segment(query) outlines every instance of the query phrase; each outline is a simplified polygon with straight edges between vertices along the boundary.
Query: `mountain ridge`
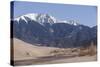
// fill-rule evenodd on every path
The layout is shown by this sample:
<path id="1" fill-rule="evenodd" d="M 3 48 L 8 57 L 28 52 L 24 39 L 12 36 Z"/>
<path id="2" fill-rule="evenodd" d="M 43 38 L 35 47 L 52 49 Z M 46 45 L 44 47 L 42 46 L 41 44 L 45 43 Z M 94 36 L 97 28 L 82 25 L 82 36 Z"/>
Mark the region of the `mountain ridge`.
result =
<path id="1" fill-rule="evenodd" d="M 40 14 L 32 13 L 28 13 L 30 14 L 26 14 L 16 18 L 14 18 L 14 21 L 19 21 L 21 19 L 25 21 L 27 24 L 27 20 L 26 17 L 31 19 L 32 20 L 36 21 L 37 22 L 42 22 L 42 23 L 46 21 L 50 23 L 51 22 L 49 21 L 54 22 L 50 24 L 59 23 L 65 23 L 73 25 L 79 25 L 79 23 L 77 21 L 73 20 L 59 20 L 52 16 L 48 14 Z"/>
<path id="2" fill-rule="evenodd" d="M 92 27 L 87 26 L 77 23 L 72 20 L 70 22 L 66 21 L 60 22 L 62 21 L 59 21 L 53 17 L 48 15 L 48 14 L 35 14 L 34 13 L 35 18 L 31 19 L 33 16 L 32 16 L 33 14 L 31 14 L 31 18 L 26 16 L 28 15 L 27 14 L 25 15 L 20 17 L 16 20 L 11 20 L 12 26 L 13 24 L 13 36 L 24 41 L 32 44 L 36 43 L 41 44 L 38 46 L 43 46 L 58 47 L 64 48 L 65 47 L 75 47 L 88 46 L 93 40 L 93 42 L 95 41 L 96 43 L 97 33 L 97 28 L 96 28 L 97 26 L 90 28 Z"/>

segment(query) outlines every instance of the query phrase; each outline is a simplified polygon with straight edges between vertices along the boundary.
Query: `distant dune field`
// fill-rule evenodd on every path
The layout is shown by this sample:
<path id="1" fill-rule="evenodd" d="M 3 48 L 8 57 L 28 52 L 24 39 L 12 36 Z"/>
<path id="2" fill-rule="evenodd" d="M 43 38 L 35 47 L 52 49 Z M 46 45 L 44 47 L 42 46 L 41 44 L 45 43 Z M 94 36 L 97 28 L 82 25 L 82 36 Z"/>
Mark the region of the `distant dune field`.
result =
<path id="1" fill-rule="evenodd" d="M 29 44 L 18 39 L 14 38 L 14 45 L 13 43 L 14 47 L 14 60 L 27 59 L 31 58 L 29 59 L 34 58 L 45 56 L 49 56 L 49 52 L 53 50 L 59 49 L 60 48 L 47 47 L 43 47 L 35 46 L 31 44 Z"/>
<path id="2" fill-rule="evenodd" d="M 96 61 L 97 59 L 96 52 L 93 53 L 94 49 L 92 50 L 92 54 L 90 50 L 91 49 L 86 49 L 72 48 L 63 48 L 65 49 L 61 48 L 47 47 L 35 46 L 22 41 L 23 40 L 20 40 L 15 38 L 13 39 L 14 41 L 14 45 L 13 43 L 14 47 L 14 57 L 15 65 L 23 65 L 34 64 L 38 64 L 53 63 L 58 63 L 69 62 L 73 62 L 88 61 Z"/>

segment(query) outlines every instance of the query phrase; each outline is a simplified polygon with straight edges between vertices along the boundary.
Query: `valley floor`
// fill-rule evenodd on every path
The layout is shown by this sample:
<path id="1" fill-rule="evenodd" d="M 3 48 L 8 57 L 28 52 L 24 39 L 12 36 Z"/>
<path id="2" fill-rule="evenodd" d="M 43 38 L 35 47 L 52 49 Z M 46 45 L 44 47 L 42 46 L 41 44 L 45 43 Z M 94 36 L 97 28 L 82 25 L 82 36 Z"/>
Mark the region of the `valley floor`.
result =
<path id="1" fill-rule="evenodd" d="M 33 65 L 40 64 L 49 64 L 62 63 L 71 63 L 75 62 L 73 63 L 80 62 L 85 62 L 96 61 L 97 59 L 96 60 L 96 55 L 94 56 L 90 56 L 76 57 L 69 58 L 67 57 L 59 57 L 61 58 L 57 57 L 59 58 L 55 57 L 51 57 L 45 58 L 31 59 L 27 58 L 27 60 L 20 60 L 14 61 L 14 65 L 28 65 L 35 64 Z"/>
<path id="2" fill-rule="evenodd" d="M 14 41 L 13 44 L 13 48 L 12 48 L 14 52 L 13 55 L 14 53 L 14 58 L 12 60 L 14 61 L 14 65 L 23 65 L 38 64 L 47 64 L 62 63 L 66 63 L 79 62 L 92 61 L 96 61 L 97 59 L 97 53 L 96 49 L 97 50 L 95 46 L 93 46 L 93 45 L 87 48 L 64 48 L 65 49 L 61 48 L 47 47 L 45 47 L 35 46 L 28 43 L 22 41 L 18 39 L 14 38 L 13 41 Z"/>

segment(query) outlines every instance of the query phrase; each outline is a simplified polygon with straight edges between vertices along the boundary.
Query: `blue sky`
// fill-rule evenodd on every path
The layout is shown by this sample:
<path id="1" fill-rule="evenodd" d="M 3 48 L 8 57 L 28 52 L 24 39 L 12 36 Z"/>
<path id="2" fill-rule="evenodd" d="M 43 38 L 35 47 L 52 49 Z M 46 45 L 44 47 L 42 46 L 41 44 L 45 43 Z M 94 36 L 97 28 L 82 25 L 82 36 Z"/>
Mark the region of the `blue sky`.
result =
<path id="1" fill-rule="evenodd" d="M 79 23 L 89 26 L 95 26 L 97 23 L 97 7 L 95 6 L 90 6 L 82 5 L 78 5 L 64 4 L 60 4 L 46 3 L 32 2 L 19 1 L 15 1 L 14 4 L 14 18 L 18 17 L 25 14 L 32 13 L 37 13 L 48 14 L 53 16 L 57 18 L 58 19 L 63 20 L 72 19 L 80 21 L 79 22 Z"/>

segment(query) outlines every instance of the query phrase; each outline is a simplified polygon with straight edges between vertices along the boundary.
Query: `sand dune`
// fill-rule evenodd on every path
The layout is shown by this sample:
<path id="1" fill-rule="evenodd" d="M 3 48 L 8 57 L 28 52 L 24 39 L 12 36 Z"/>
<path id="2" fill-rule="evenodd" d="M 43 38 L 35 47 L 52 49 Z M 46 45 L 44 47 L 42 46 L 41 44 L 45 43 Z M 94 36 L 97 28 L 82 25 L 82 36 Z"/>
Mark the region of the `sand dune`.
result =
<path id="1" fill-rule="evenodd" d="M 94 50 L 94 46 L 91 46 L 87 48 L 82 49 L 84 48 L 59 48 L 49 47 L 35 46 L 31 44 L 25 42 L 21 40 L 15 38 L 13 39 L 14 41 L 14 45 L 13 43 L 14 47 L 14 64 L 17 65 L 21 65 L 36 64 L 44 64 L 48 63 L 46 64 L 51 63 L 62 63 L 67 62 L 67 63 L 71 62 L 75 62 L 90 61 L 95 61 L 97 60 L 96 49 L 96 47 Z"/>
<path id="2" fill-rule="evenodd" d="M 34 58 L 45 56 L 49 56 L 51 54 L 49 52 L 53 50 L 59 49 L 60 48 L 47 47 L 43 47 L 35 46 L 31 44 L 24 42 L 18 39 L 14 38 L 13 41 L 14 39 L 14 45 L 13 43 L 14 47 L 14 60 L 27 59 L 31 58 L 29 59 Z"/>

